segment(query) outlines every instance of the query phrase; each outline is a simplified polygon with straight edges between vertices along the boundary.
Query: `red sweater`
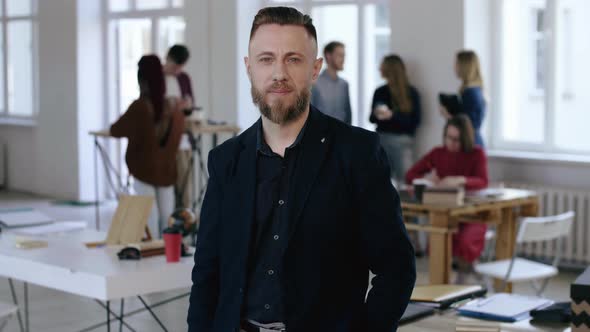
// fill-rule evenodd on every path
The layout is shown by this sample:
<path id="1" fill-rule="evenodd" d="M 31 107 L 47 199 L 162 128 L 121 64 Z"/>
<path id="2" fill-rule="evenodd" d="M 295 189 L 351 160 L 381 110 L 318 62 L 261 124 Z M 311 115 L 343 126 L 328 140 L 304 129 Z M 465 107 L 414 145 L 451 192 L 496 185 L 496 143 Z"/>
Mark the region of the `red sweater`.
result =
<path id="1" fill-rule="evenodd" d="M 488 186 L 487 159 L 484 152 L 481 148 L 476 146 L 471 152 L 450 152 L 444 147 L 437 147 L 432 150 L 412 167 L 406 174 L 406 183 L 411 184 L 414 179 L 423 177 L 432 170 L 436 169 L 437 175 L 442 179 L 448 176 L 466 176 L 466 190 L 473 190 L 482 189 Z"/>

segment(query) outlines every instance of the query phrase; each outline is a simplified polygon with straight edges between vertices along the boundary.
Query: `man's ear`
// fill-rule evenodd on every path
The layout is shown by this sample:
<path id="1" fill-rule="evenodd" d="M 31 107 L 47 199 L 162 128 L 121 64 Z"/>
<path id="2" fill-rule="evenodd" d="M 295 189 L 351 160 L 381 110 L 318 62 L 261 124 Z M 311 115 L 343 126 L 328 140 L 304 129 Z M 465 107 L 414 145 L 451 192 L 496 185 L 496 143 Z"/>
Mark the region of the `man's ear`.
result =
<path id="1" fill-rule="evenodd" d="M 323 62 L 323 58 L 320 57 L 314 61 L 312 81 L 314 84 L 317 79 L 321 70 Z"/>
<path id="2" fill-rule="evenodd" d="M 245 56 L 244 58 L 244 62 L 246 69 L 248 77 L 251 79 L 250 68 L 249 60 L 248 56 Z"/>

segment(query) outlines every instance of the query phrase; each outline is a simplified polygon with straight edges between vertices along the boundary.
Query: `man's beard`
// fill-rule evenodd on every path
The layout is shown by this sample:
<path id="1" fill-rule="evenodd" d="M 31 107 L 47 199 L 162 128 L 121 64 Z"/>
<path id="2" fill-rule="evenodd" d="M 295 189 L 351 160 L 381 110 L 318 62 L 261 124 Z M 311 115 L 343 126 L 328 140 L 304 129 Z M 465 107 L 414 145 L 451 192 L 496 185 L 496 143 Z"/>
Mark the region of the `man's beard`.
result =
<path id="1" fill-rule="evenodd" d="M 259 107 L 260 113 L 274 123 L 279 124 L 286 124 L 299 118 L 305 111 L 310 99 L 310 90 L 306 88 L 302 89 L 297 95 L 294 103 L 290 105 L 286 105 L 280 101 L 275 102 L 275 105 L 271 107 L 264 99 L 265 95 L 252 84 L 251 87 L 251 93 L 254 104 Z M 279 89 L 284 87 L 282 84 L 275 84 L 269 89 Z"/>

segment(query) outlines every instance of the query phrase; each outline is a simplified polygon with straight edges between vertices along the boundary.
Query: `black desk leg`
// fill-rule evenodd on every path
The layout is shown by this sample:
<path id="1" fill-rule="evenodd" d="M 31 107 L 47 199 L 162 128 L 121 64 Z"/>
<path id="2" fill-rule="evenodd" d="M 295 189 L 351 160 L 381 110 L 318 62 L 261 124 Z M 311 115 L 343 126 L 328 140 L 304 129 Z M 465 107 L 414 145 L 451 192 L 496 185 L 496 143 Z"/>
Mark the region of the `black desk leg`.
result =
<path id="1" fill-rule="evenodd" d="M 99 194 L 98 181 L 99 183 L 98 176 L 98 139 L 95 135 L 94 144 L 94 162 L 95 192 L 95 225 L 97 232 L 99 229 L 99 222 L 100 218 L 99 213 Z"/>
<path id="2" fill-rule="evenodd" d="M 119 332 L 122 332 L 123 328 L 123 324 L 124 308 L 124 300 L 122 297 L 121 302 L 119 319 L 120 323 L 119 328 Z"/>
<path id="3" fill-rule="evenodd" d="M 151 308 L 144 300 L 141 296 L 138 296 L 139 299 L 152 316 L 160 326 L 163 330 L 163 331 L 167 332 L 168 331 L 161 321 L 159 319 L 152 310 Z"/>
<path id="4" fill-rule="evenodd" d="M 24 284 L 24 295 L 25 315 L 25 321 L 26 331 L 29 332 L 30 332 L 29 317 L 29 312 L 28 293 L 28 284 L 26 281 Z"/>
<path id="5" fill-rule="evenodd" d="M 107 331 L 109 332 L 111 331 L 110 320 L 110 301 L 106 301 L 106 305 L 107 321 Z"/>
<path id="6" fill-rule="evenodd" d="M 11 291 L 12 296 L 14 305 L 18 307 L 17 314 L 18 321 L 19 323 L 20 331 L 22 332 L 26 331 L 24 330 L 23 321 L 21 315 L 21 311 L 19 306 L 18 304 L 18 300 L 14 287 L 13 280 L 9 278 L 8 280 Z"/>

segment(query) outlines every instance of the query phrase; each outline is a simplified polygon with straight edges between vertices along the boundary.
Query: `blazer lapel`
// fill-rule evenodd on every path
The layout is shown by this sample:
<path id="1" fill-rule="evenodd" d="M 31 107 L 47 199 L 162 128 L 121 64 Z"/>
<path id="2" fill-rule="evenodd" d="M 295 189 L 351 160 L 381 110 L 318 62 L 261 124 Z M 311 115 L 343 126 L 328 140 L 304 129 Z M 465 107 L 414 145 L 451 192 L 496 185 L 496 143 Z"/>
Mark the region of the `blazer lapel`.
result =
<path id="1" fill-rule="evenodd" d="M 293 179 L 289 192 L 289 198 L 291 202 L 289 231 L 289 235 L 284 250 L 287 246 L 295 231 L 305 204 L 327 154 L 327 152 L 331 144 L 331 138 L 327 129 L 326 123 L 323 118 L 325 116 L 321 114 L 313 107 L 311 107 L 307 128 L 301 143 L 301 151 L 297 161 Z"/>
<path id="2" fill-rule="evenodd" d="M 260 124 L 256 123 L 244 133 L 242 141 L 241 149 L 236 158 L 234 177 L 234 181 L 229 190 L 234 192 L 233 198 L 234 202 L 225 208 L 236 210 L 228 212 L 233 216 L 237 224 L 235 225 L 240 234 L 239 239 L 244 242 L 237 244 L 237 248 L 244 248 L 244 254 L 248 253 L 250 243 L 252 226 L 254 218 L 254 211 L 256 183 L 256 128 Z"/>

